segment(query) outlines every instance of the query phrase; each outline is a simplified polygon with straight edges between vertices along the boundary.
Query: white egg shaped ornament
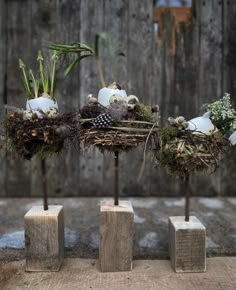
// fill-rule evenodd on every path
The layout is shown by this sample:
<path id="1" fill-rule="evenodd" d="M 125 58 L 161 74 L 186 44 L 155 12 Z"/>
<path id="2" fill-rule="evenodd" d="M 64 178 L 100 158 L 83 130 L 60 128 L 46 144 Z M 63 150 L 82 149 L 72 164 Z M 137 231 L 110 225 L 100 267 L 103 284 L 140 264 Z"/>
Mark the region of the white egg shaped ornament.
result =
<path id="1" fill-rule="evenodd" d="M 114 89 L 105 87 L 101 89 L 100 88 L 98 95 L 98 104 L 99 102 L 102 106 L 107 107 L 110 105 L 110 100 L 111 96 L 115 95 L 119 95 L 120 97 L 126 101 L 127 101 L 127 94 L 125 90 L 121 89 Z"/>
<path id="2" fill-rule="evenodd" d="M 230 135 L 229 140 L 231 144 L 231 145 L 235 146 L 233 145 L 236 145 L 236 131 L 234 132 Z"/>
<path id="3" fill-rule="evenodd" d="M 188 121 L 188 125 L 187 130 L 192 130 L 193 132 L 193 134 L 198 134 L 203 133 L 209 135 L 214 133 L 218 131 L 218 129 L 216 128 L 208 117 L 200 116 L 202 117 L 197 117 Z"/>
<path id="4" fill-rule="evenodd" d="M 32 120 L 35 114 L 34 113 L 32 110 L 24 110 L 23 115 L 23 120 Z"/>
<path id="5" fill-rule="evenodd" d="M 47 112 L 52 108 L 56 109 L 57 113 L 58 111 L 58 105 L 56 100 L 53 100 L 47 97 L 41 97 L 43 96 L 36 98 L 28 100 L 27 99 L 26 105 L 26 109 L 29 110 L 30 110 L 38 116 L 38 118 L 43 118 L 44 116 L 44 112 L 47 116 Z"/>

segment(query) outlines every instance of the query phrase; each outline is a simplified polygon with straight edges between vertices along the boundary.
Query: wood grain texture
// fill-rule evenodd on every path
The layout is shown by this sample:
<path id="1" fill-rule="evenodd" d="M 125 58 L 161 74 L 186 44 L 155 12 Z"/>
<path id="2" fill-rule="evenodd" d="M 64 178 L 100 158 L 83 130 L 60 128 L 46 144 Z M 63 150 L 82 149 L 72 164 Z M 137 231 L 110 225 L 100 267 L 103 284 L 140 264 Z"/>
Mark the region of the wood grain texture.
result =
<path id="1" fill-rule="evenodd" d="M 24 217 L 25 239 L 26 270 L 27 271 L 58 271 L 60 268 L 63 261 L 64 253 L 64 225 L 63 206 L 49 206 L 49 210 L 44 211 L 42 206 L 34 206 Z"/>
<path id="2" fill-rule="evenodd" d="M 236 0 L 221 1 L 207 0 L 193 1 L 194 7 L 190 25 L 180 24 L 175 30 L 175 55 L 170 54 L 170 42 L 173 37 L 173 18 L 168 11 L 161 14 L 163 26 L 161 39 L 158 38 L 153 26 L 153 1 L 125 0 L 110 1 L 100 0 L 65 0 L 39 1 L 35 0 L 9 1 L 1 1 L 0 48 L 0 118 L 4 102 L 21 107 L 26 104 L 21 84 L 17 61 L 20 56 L 30 67 L 35 68 L 35 58 L 38 49 L 46 46 L 48 42 L 55 41 L 71 43 L 80 40 L 93 46 L 95 34 L 104 31 L 111 36 L 112 42 L 118 51 L 123 51 L 127 57 L 117 59 L 115 69 L 116 80 L 122 84 L 129 94 L 137 94 L 141 101 L 147 104 L 159 104 L 161 109 L 162 125 L 169 116 L 183 115 L 188 119 L 198 116 L 201 105 L 221 97 L 224 92 L 231 92 L 234 103 L 236 99 L 235 21 L 236 9 Z M 108 153 L 104 155 L 94 148 L 81 152 L 77 148 L 67 148 L 60 155 L 47 161 L 49 196 L 108 195 L 113 187 L 113 154 Z M 156 169 L 148 157 L 141 182 L 136 182 L 143 156 L 142 148 L 128 153 L 121 154 L 120 171 L 121 196 L 130 195 L 182 195 L 181 186 L 161 169 Z M 61 69 L 58 75 L 58 83 L 56 94 L 61 112 L 73 111 L 85 103 L 88 93 L 98 94 L 99 81 L 94 58 L 86 58 L 65 80 Z M 35 159 L 25 162 L 9 155 L 1 159 L 0 196 L 41 196 L 40 170 L 39 161 Z M 203 176 L 192 179 L 195 192 L 208 195 L 235 194 L 233 180 L 235 170 L 234 157 L 224 163 L 223 169 L 210 177 Z M 107 83 L 113 80 L 110 75 L 110 60 L 106 49 L 102 47 L 101 58 Z M 204 187 L 204 191 L 198 190 Z"/>
<path id="3" fill-rule="evenodd" d="M 31 13 L 25 13 L 25 11 L 31 11 L 31 0 L 24 0 L 22 4 L 17 1 L 5 1 L 7 8 L 6 35 L 7 39 L 6 56 L 6 76 L 5 82 L 6 92 L 6 100 L 7 104 L 19 107 L 21 108 L 25 106 L 26 101 L 23 95 L 23 91 L 21 88 L 21 76 L 18 67 L 18 58 L 21 57 L 25 62 L 29 63 L 34 56 L 31 55 L 31 30 L 32 26 L 31 17 Z M 26 196 L 30 196 L 30 163 L 12 155 L 11 153 L 6 155 L 6 172 L 7 176 L 6 183 L 6 194 L 11 196 L 10 192 L 15 191 L 16 196 L 24 195 Z"/>
<path id="4" fill-rule="evenodd" d="M 114 273 L 102 273 L 97 270 L 97 261 L 89 259 L 80 259 L 76 258 L 70 259 L 65 259 L 63 268 L 60 272 L 52 273 L 37 273 L 35 274 L 24 272 L 24 260 L 0 264 L 1 270 L 1 285 L 3 290 L 22 289 L 47 290 L 87 289 L 106 290 L 140 290 L 144 289 L 153 290 L 181 290 L 185 289 L 198 290 L 236 290 L 236 275 L 235 271 L 236 265 L 236 257 L 216 257 L 207 259 L 208 269 L 207 273 L 201 273 L 177 274 L 170 268 L 170 264 L 168 260 L 138 260 L 134 261 L 134 268 L 132 272 Z"/>
<path id="5" fill-rule="evenodd" d="M 5 112 L 4 107 L 4 105 L 6 101 L 6 89 L 5 84 L 7 75 L 6 72 L 7 59 L 6 55 L 7 43 L 7 38 L 5 26 L 6 21 L 7 17 L 7 6 L 5 2 L 6 1 L 1 1 L 0 4 L 0 119 L 1 121 L 4 116 Z M 6 184 L 6 178 L 7 164 L 5 154 L 6 153 L 1 150 L 1 144 L 3 144 L 3 140 L 0 140 L 0 186 L 1 190 L 0 192 L 0 196 L 5 196 L 7 195 Z M 4 134 L 2 129 L 0 129 L 0 130 L 0 135 Z"/>
<path id="6" fill-rule="evenodd" d="M 185 222 L 183 217 L 169 217 L 169 250 L 172 268 L 177 272 L 206 272 L 206 229 L 196 217 L 191 216 L 189 222 Z"/>
<path id="7" fill-rule="evenodd" d="M 110 272 L 129 271 L 132 269 L 133 247 L 134 216 L 133 209 L 131 205 L 128 201 L 120 201 L 118 206 L 114 206 L 114 200 L 105 200 L 101 202 L 100 215 L 100 237 L 99 256 L 99 260 L 100 268 L 102 272 Z"/>

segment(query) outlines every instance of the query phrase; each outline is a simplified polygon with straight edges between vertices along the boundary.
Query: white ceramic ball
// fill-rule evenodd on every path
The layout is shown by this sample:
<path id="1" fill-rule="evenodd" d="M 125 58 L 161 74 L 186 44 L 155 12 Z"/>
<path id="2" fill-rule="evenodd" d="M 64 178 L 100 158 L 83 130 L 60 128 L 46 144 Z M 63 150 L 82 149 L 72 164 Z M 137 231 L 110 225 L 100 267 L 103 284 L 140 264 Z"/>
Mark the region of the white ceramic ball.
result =
<path id="1" fill-rule="evenodd" d="M 236 143 L 236 131 L 234 132 L 230 135 L 229 140 L 232 145 L 235 145 Z"/>

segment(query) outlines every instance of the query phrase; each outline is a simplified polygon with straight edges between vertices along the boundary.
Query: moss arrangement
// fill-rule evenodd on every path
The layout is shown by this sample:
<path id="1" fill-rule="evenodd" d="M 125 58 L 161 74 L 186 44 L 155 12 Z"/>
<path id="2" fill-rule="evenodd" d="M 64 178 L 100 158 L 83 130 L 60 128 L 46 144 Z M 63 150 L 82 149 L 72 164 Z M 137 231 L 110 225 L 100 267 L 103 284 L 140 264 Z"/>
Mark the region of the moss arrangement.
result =
<path id="1" fill-rule="evenodd" d="M 78 114 L 74 113 L 70 113 L 59 115 L 54 118 L 40 118 L 36 117 L 30 120 L 23 120 L 23 114 L 17 113 L 12 113 L 7 116 L 4 124 L 6 136 L 6 142 L 8 142 L 8 147 L 15 151 L 19 155 L 26 159 L 31 159 L 35 154 L 41 159 L 45 159 L 53 154 L 58 153 L 70 142 L 75 142 L 79 135 L 79 125 Z"/>
<path id="2" fill-rule="evenodd" d="M 224 154 L 226 154 L 230 146 L 229 141 L 219 133 L 208 135 L 202 133 L 194 134 L 190 131 L 186 130 L 178 130 L 177 128 L 167 127 L 160 130 L 160 135 L 155 138 L 156 141 L 155 156 L 161 166 L 165 167 L 168 173 L 183 179 L 188 175 L 195 174 L 204 171 L 212 172 L 216 170 L 219 162 Z"/>

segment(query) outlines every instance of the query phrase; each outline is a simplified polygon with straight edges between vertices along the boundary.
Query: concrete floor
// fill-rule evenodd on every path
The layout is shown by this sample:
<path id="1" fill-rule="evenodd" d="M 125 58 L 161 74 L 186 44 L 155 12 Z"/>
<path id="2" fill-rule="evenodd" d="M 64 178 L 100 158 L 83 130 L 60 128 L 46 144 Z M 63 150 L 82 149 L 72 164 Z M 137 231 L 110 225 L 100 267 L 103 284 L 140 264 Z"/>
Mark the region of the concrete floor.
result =
<path id="1" fill-rule="evenodd" d="M 236 257 L 216 257 L 207 259 L 207 273 L 191 273 L 177 274 L 171 269 L 169 261 L 163 260 L 136 260 L 133 264 L 133 270 L 129 272 L 101 273 L 98 269 L 97 261 L 89 259 L 66 259 L 60 272 L 46 272 L 28 273 L 24 271 L 24 261 L 9 262 L 4 264 L 0 264 L 1 269 L 0 274 L 0 290 L 24 290 L 28 289 L 41 290 L 69 290 L 80 289 L 85 290 L 89 289 L 104 290 L 152 290 L 236 290 Z"/>
<path id="2" fill-rule="evenodd" d="M 135 217 L 134 259 L 168 259 L 168 237 L 167 226 L 168 216 L 183 215 L 184 199 L 178 198 L 130 198 L 134 208 Z M 99 208 L 100 198 L 55 198 L 49 200 L 50 204 L 60 204 L 64 206 L 65 214 L 65 256 L 68 258 L 98 258 L 99 234 Z M 207 228 L 207 256 L 236 256 L 236 198 L 191 198 L 191 215 L 196 215 Z M 23 216 L 32 206 L 42 204 L 42 199 L 16 198 L 0 199 L 0 261 L 12 261 L 24 259 L 24 243 Z"/>

